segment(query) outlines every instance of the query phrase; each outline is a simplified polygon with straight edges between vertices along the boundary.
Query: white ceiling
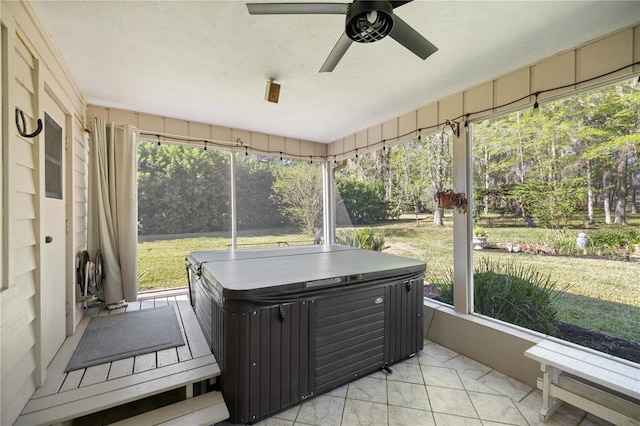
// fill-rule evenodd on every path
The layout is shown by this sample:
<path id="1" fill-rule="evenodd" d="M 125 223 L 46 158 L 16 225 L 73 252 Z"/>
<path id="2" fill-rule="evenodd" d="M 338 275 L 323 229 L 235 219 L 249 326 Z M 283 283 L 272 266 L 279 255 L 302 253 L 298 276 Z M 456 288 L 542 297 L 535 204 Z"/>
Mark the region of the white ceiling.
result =
<path id="1" fill-rule="evenodd" d="M 243 1 L 45 1 L 35 0 L 33 5 L 66 62 L 74 79 L 90 104 L 120 108 L 319 142 L 329 142 L 415 109 L 439 98 L 457 92 L 640 21 L 640 1 L 415 1 L 395 9 L 395 13 L 438 47 L 439 51 L 423 61 L 389 37 L 372 44 L 353 43 L 333 73 L 318 73 L 320 67 L 344 30 L 344 17 L 339 15 L 250 16 Z M 282 86 L 278 105 L 264 101 L 266 82 L 270 77 Z"/>

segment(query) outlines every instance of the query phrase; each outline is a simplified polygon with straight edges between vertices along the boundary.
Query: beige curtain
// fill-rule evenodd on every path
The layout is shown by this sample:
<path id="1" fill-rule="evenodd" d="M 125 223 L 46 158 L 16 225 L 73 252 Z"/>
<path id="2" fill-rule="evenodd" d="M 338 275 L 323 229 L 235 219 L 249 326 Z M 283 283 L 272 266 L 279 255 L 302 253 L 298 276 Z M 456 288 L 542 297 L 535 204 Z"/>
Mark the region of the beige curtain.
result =
<path id="1" fill-rule="evenodd" d="M 99 248 L 103 258 L 103 297 L 106 304 L 111 307 L 117 307 L 128 301 L 135 301 L 137 297 L 137 129 L 131 125 L 119 126 L 94 119 L 91 137 L 89 173 L 88 250 L 92 259 Z"/>

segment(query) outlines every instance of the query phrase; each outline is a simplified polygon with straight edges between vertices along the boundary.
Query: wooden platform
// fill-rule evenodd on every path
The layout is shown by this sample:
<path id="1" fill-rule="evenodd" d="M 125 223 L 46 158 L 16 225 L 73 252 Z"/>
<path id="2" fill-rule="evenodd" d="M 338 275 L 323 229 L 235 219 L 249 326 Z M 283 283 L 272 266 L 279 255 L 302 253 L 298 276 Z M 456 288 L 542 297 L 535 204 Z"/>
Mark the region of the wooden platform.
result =
<path id="1" fill-rule="evenodd" d="M 183 295 L 135 302 L 131 303 L 125 308 L 109 311 L 104 308 L 89 308 L 80 323 L 74 336 L 68 337 L 48 368 L 46 381 L 34 394 L 23 410 L 16 423 L 18 425 L 31 425 L 59 423 L 181 387 L 186 387 L 187 398 L 193 396 L 193 384 L 219 376 L 220 369 L 205 340 L 187 296 Z M 179 319 L 186 345 L 64 373 L 65 368 L 92 316 L 151 308 L 168 304 L 174 306 Z"/>

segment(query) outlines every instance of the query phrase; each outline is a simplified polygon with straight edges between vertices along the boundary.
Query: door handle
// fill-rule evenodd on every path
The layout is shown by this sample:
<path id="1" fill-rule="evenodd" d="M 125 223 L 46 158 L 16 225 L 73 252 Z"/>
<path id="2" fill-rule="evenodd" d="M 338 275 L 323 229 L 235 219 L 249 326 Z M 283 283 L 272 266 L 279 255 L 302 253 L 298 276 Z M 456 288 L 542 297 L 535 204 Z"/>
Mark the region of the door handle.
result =
<path id="1" fill-rule="evenodd" d="M 47 243 L 47 244 L 52 242 L 53 240 L 54 239 L 50 236 L 46 236 L 45 239 L 45 243 Z"/>

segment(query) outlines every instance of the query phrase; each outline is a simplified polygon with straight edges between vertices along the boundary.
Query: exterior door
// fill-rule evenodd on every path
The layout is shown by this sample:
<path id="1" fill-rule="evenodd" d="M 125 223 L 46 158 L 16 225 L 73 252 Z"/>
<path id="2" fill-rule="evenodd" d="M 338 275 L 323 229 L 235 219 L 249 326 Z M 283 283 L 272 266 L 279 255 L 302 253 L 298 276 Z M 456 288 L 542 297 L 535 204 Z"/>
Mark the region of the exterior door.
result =
<path id="1" fill-rule="evenodd" d="M 41 292 L 43 357 L 44 365 L 48 365 L 53 358 L 64 341 L 66 336 L 66 298 L 65 255 L 66 251 L 65 212 L 65 201 L 64 186 L 65 116 L 63 112 L 53 100 L 46 94 L 45 99 L 44 132 L 44 170 L 45 192 L 41 201 L 41 213 L 43 217 L 43 226 L 41 236 L 43 248 Z"/>

